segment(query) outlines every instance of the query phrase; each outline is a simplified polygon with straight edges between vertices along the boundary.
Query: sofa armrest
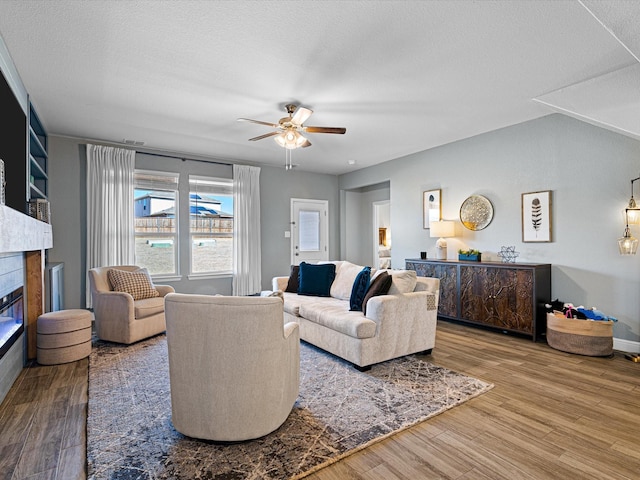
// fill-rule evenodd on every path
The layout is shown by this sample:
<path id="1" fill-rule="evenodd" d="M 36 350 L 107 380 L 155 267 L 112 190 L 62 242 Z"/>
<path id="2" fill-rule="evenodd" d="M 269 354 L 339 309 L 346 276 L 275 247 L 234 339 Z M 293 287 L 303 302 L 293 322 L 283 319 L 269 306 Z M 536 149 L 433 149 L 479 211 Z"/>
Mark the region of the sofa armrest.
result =
<path id="1" fill-rule="evenodd" d="M 279 276 L 277 277 L 273 277 L 272 282 L 272 290 L 276 291 L 279 290 L 284 292 L 286 290 L 288 283 L 289 277 L 287 276 Z"/>
<path id="2" fill-rule="evenodd" d="M 134 301 L 132 296 L 128 293 L 122 292 L 108 291 L 110 292 L 94 292 L 92 299 L 94 314 L 97 319 L 106 318 L 111 316 L 116 317 L 127 317 L 133 320 L 134 318 Z"/>
<path id="3" fill-rule="evenodd" d="M 366 317 L 374 321 L 380 325 L 391 320 L 398 319 L 402 319 L 402 322 L 408 324 L 416 319 L 425 318 L 432 310 L 434 318 L 437 318 L 437 303 L 435 308 L 428 310 L 428 296 L 436 296 L 428 292 L 421 291 L 403 294 L 383 295 L 370 298 L 367 304 L 367 312 Z M 433 301 L 437 301 L 437 296 Z"/>
<path id="4" fill-rule="evenodd" d="M 168 285 L 161 285 L 155 284 L 154 286 L 157 291 L 158 291 L 160 296 L 164 297 L 169 293 L 173 293 L 176 291 L 175 290 L 172 286 Z"/>
<path id="5" fill-rule="evenodd" d="M 288 338 L 293 334 L 299 331 L 299 325 L 295 322 L 289 322 L 284 325 L 284 338 Z"/>
<path id="6" fill-rule="evenodd" d="M 425 291 L 435 295 L 435 300 L 436 308 L 439 304 L 439 296 L 440 280 L 439 278 L 425 277 L 417 277 L 417 282 L 415 287 L 414 292 Z"/>

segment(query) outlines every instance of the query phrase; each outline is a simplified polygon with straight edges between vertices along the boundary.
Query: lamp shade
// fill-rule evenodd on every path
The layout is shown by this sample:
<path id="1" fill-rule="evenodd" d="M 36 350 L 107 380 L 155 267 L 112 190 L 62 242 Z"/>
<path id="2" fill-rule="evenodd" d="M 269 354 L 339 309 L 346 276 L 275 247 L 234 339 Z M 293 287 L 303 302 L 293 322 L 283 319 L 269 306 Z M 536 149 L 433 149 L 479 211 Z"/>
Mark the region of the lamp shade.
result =
<path id="1" fill-rule="evenodd" d="M 455 221 L 450 221 L 442 220 L 435 222 L 430 222 L 430 237 L 435 238 L 440 238 L 451 237 L 455 236 Z"/>
<path id="2" fill-rule="evenodd" d="M 636 224 L 634 225 L 640 224 L 640 208 L 627 208 L 625 211 L 628 225 L 629 224 Z"/>

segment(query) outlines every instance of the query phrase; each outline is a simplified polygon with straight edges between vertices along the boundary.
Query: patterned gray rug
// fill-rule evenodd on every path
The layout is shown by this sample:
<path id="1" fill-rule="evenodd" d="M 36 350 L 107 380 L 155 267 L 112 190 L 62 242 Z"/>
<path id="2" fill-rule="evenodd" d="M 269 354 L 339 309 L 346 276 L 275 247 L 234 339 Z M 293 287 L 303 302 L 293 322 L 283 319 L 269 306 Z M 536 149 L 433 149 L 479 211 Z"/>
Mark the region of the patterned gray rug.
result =
<path id="1" fill-rule="evenodd" d="M 368 372 L 361 373 L 344 361 L 302 342 L 300 393 L 291 415 L 278 430 L 260 439 L 242 443 L 222 444 L 191 439 L 180 434 L 172 427 L 166 338 L 162 335 L 130 346 L 95 341 L 90 358 L 87 440 L 88 479 L 208 479 L 225 480 L 248 479 L 298 479 L 394 433 L 440 413 L 491 389 L 493 385 L 429 364 L 418 354 L 376 365 Z"/>

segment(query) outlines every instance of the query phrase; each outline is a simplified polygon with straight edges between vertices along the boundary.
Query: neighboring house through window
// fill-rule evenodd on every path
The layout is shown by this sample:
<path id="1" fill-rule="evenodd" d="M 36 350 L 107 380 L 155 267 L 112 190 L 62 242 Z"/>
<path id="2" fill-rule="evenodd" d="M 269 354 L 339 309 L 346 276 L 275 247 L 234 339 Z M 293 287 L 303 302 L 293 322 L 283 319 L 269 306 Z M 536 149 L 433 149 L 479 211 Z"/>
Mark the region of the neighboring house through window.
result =
<path id="1" fill-rule="evenodd" d="M 135 244 L 136 264 L 149 270 L 150 274 L 157 276 L 174 276 L 178 274 L 178 262 L 177 258 L 178 246 L 178 188 L 179 174 L 155 171 L 136 170 L 134 174 L 134 200 Z"/>
<path id="2" fill-rule="evenodd" d="M 225 274 L 232 274 L 233 267 L 233 181 L 229 179 L 189 175 L 189 180 L 191 267 L 191 274 L 196 275 Z"/>

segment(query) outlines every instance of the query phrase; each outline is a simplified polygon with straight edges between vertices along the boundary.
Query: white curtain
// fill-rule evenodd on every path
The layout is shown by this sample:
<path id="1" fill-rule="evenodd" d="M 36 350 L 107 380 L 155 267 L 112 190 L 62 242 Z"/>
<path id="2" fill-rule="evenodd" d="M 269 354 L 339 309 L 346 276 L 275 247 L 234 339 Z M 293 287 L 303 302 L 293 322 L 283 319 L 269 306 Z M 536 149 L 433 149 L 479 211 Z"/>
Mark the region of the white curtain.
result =
<path id="1" fill-rule="evenodd" d="M 87 270 L 94 267 L 114 265 L 129 265 L 135 263 L 134 208 L 134 183 L 135 151 L 125 149 L 87 144 L 87 257 L 86 266 Z M 86 297 L 87 307 L 91 307 L 90 287 L 87 280 Z"/>
<path id="2" fill-rule="evenodd" d="M 261 292 L 261 249 L 260 226 L 260 193 L 259 182 L 260 168 L 240 165 L 233 165 L 234 218 L 234 260 L 233 295 L 251 295 Z"/>

